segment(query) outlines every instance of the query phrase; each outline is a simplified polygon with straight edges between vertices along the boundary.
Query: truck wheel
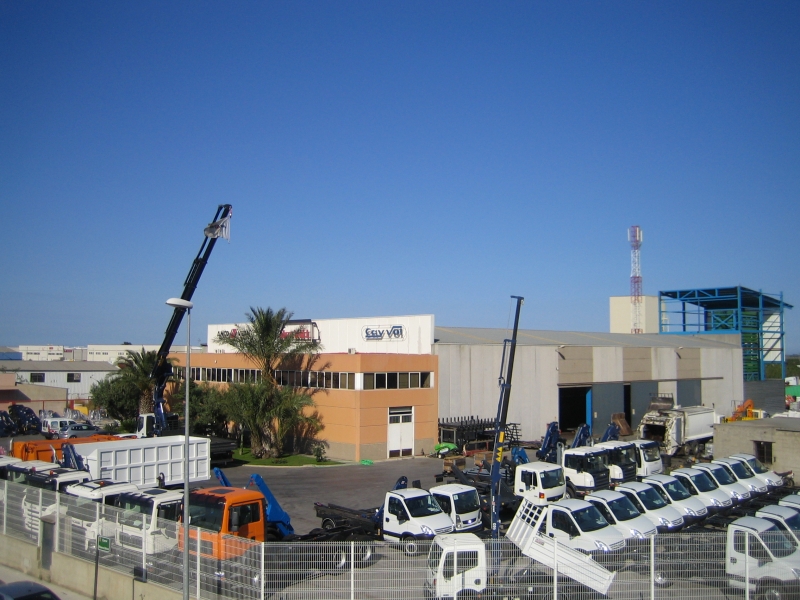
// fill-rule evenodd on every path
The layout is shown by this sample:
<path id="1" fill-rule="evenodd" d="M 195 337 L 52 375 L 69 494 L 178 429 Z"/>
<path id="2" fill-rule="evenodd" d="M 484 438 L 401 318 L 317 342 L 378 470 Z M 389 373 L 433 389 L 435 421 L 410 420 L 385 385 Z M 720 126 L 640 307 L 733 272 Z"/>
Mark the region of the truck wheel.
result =
<path id="1" fill-rule="evenodd" d="M 408 556 L 412 556 L 416 555 L 419 551 L 419 546 L 417 541 L 412 535 L 406 535 L 401 538 L 401 542 L 404 553 Z"/>
<path id="2" fill-rule="evenodd" d="M 372 558 L 373 554 L 373 545 L 370 543 L 364 543 L 355 545 L 356 566 L 364 566 L 368 564 Z"/>
<path id="3" fill-rule="evenodd" d="M 783 586 L 779 583 L 775 581 L 767 581 L 759 584 L 758 596 L 760 600 L 784 600 L 785 596 L 785 592 Z"/>
<path id="4" fill-rule="evenodd" d="M 667 573 L 663 570 L 656 570 L 654 574 L 654 584 L 658 587 L 663 588 L 667 588 L 673 585 L 674 581 L 670 580 Z"/>
<path id="5" fill-rule="evenodd" d="M 322 520 L 322 528 L 326 530 L 330 530 L 335 528 L 336 526 L 335 522 L 331 519 L 327 518 Z"/>
<path id="6" fill-rule="evenodd" d="M 474 590 L 469 589 L 467 590 L 463 590 L 456 593 L 454 597 L 457 599 L 476 598 L 480 597 L 478 593 Z"/>
<path id="7" fill-rule="evenodd" d="M 566 490 L 564 496 L 567 499 L 572 499 L 577 497 L 576 493 L 574 489 L 571 485 L 567 484 Z"/>

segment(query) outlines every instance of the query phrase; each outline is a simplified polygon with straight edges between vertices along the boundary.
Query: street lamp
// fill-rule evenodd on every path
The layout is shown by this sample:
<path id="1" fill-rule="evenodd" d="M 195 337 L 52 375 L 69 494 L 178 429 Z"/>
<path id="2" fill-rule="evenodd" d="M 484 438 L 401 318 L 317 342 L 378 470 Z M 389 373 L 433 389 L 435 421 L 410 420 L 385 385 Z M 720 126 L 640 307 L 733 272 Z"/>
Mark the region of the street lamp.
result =
<path id="1" fill-rule="evenodd" d="M 165 303 L 174 308 L 184 309 L 187 314 L 187 338 L 185 376 L 185 415 L 184 448 L 184 470 L 183 535 L 184 548 L 183 557 L 183 600 L 189 600 L 189 484 L 190 480 L 189 471 L 189 454 L 190 450 L 189 435 L 189 392 L 191 373 L 190 361 L 191 349 L 191 310 L 193 306 L 193 302 L 179 298 L 170 298 Z M 199 554 L 199 537 L 198 539 L 197 550 Z"/>

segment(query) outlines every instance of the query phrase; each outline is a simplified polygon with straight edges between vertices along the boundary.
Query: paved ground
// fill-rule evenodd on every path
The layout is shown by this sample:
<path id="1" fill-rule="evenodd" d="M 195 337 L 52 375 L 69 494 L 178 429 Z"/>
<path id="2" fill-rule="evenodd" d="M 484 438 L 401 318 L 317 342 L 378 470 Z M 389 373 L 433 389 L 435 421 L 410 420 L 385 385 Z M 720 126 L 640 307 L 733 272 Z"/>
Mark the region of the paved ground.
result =
<path id="1" fill-rule="evenodd" d="M 92 598 L 93 594 L 93 589 L 89 589 L 85 590 L 85 595 L 79 594 L 57 585 L 55 585 L 40 581 L 34 578 L 1 565 L 0 566 L 0 578 L 4 583 L 8 583 L 25 580 L 39 583 L 46 586 L 62 600 L 88 600 Z"/>
<path id="2" fill-rule="evenodd" d="M 224 469 L 226 475 L 234 486 L 244 486 L 252 473 L 260 473 L 283 508 L 290 516 L 296 533 L 306 533 L 321 524 L 315 514 L 314 502 L 332 503 L 354 508 L 368 508 L 383 504 L 385 492 L 391 489 L 400 476 L 406 475 L 410 481 L 420 480 L 422 487 L 427 489 L 436 484 L 434 475 L 443 471 L 443 460 L 417 457 L 376 462 L 372 465 L 350 464 L 338 466 L 273 467 L 245 466 Z"/>

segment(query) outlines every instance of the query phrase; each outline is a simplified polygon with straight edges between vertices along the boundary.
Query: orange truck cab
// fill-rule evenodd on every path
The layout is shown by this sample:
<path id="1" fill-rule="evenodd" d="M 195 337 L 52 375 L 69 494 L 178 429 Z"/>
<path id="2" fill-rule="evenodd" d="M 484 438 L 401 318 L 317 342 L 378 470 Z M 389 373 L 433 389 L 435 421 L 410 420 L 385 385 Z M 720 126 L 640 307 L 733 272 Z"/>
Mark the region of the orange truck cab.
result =
<path id="1" fill-rule="evenodd" d="M 55 450 L 57 461 L 63 460 L 62 446 L 68 443 L 73 445 L 85 443 L 94 443 L 102 441 L 119 441 L 120 438 L 110 435 L 99 434 L 83 438 L 48 440 L 18 441 L 14 441 L 12 453 L 14 457 L 18 458 L 24 461 L 39 460 L 53 462 L 53 453 Z"/>

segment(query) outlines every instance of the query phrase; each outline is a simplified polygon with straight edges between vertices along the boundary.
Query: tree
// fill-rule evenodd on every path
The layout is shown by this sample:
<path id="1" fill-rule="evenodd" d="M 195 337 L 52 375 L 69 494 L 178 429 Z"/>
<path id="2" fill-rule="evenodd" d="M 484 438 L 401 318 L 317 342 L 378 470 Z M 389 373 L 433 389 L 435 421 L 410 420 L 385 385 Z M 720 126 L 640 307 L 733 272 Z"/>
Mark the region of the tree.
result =
<path id="1" fill-rule="evenodd" d="M 110 416 L 121 421 L 135 420 L 138 415 L 140 392 L 137 387 L 128 380 L 112 377 L 108 377 L 93 384 L 90 391 L 94 406 L 98 408 L 105 408 Z"/>
<path id="2" fill-rule="evenodd" d="M 153 413 L 153 395 L 155 380 L 150 376 L 157 360 L 157 351 L 145 351 L 143 347 L 141 352 L 127 351 L 127 355 L 118 359 L 116 363 L 120 370 L 112 377 L 116 379 L 123 380 L 126 384 L 134 386 L 139 392 L 139 413 Z"/>
<path id="3" fill-rule="evenodd" d="M 302 337 L 308 333 L 303 328 L 286 333 L 285 328 L 293 314 L 284 308 L 274 311 L 270 308 L 251 307 L 246 316 L 249 322 L 244 326 L 237 326 L 236 335 L 217 336 L 215 342 L 230 346 L 254 362 L 261 370 L 263 378 L 275 384 L 274 372 L 281 363 L 300 361 L 308 355 L 317 355 L 320 348 L 319 342 Z"/>
<path id="4" fill-rule="evenodd" d="M 199 435 L 208 435 L 227 436 L 227 424 L 230 419 L 224 392 L 207 384 L 201 384 L 191 381 L 189 389 L 190 393 L 190 432 Z M 185 393 L 185 380 L 170 397 L 170 410 L 180 415 L 184 415 Z"/>

